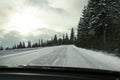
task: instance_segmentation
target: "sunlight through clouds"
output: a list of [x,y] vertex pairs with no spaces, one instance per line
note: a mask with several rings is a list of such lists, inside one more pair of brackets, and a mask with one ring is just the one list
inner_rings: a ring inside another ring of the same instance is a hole
[[[28,40],[28,36],[29,37],[32,35],[33,42],[35,40],[33,39],[48,38],[44,36],[47,35],[50,37],[55,34],[63,34],[67,32],[69,32],[70,28],[73,28],[71,27],[77,28],[78,23],[81,15],[82,14],[82,10],[87,3],[88,0],[16,0],[1,0],[0,3],[0,31],[2,32],[0,35],[0,44],[4,45],[9,43],[10,46],[10,42],[5,42],[6,40],[10,40],[16,42],[20,41],[21,40]],[[11,36],[14,32],[16,36],[17,34],[17,37]],[[11,41],[11,45],[13,44]]]
[[11,16],[10,21],[8,25],[8,29],[11,30],[15,30],[19,32],[24,35],[28,34],[32,32],[37,29],[41,28],[45,28],[46,26],[44,25],[47,25],[42,22],[42,19],[38,18],[37,17],[38,10],[35,9],[31,7],[29,7],[24,9],[20,12],[15,14],[16,15]]

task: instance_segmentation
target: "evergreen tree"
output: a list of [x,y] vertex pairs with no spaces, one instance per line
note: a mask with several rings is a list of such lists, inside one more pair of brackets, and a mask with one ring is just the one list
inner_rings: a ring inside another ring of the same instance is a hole
[[13,49],[17,49],[17,46],[15,45],[11,48]]
[[32,42],[28,41],[28,46],[26,47],[31,48],[32,47],[31,43]]
[[118,0],[90,0],[86,8],[84,9],[82,18],[81,18],[78,26],[77,41],[77,46],[85,47],[86,48],[91,48],[104,50],[113,51],[117,48],[119,47],[120,31],[120,26],[119,28],[120,22],[119,24],[120,18],[120,1]]
[[26,48],[25,43],[26,42],[23,42],[22,47],[22,48]]
[[41,46],[41,41],[39,39],[39,43],[38,44],[40,48]]
[[64,46],[65,42],[65,35],[63,33],[63,38],[62,42],[63,41],[62,43]]
[[4,49],[6,50],[10,50],[10,48],[8,47],[6,48]]
[[57,45],[57,35],[55,35],[54,38],[54,45]]
[[58,40],[58,45],[62,45],[63,43],[63,41],[60,37]]
[[39,47],[39,44],[37,42],[33,44],[32,47]]
[[74,29],[72,27],[71,31],[70,42],[72,44],[74,44],[75,36]]
[[[89,13],[89,8],[88,7],[84,7],[83,14],[81,18],[80,19],[78,26],[77,39],[76,44],[77,46],[86,47],[86,46],[88,43],[88,35],[89,25],[89,21],[91,17],[91,15],[90,15],[92,11],[90,12]],[[88,13],[88,14],[87,15],[87,13]]]
[[0,50],[4,50],[4,49],[1,45]]
[[66,32],[65,43],[66,44],[70,44],[70,41],[67,33]]
[[17,46],[18,49],[23,48],[22,42],[20,42]]

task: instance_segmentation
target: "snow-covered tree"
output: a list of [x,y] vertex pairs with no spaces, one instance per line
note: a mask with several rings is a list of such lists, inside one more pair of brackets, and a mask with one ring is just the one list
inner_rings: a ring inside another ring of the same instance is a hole
[[87,6],[83,11],[83,15],[80,20],[78,27],[77,41],[77,45],[79,46],[92,48],[106,50],[110,50],[114,51],[114,49],[118,48],[120,44],[119,39],[120,41],[120,1],[118,0],[90,0]]

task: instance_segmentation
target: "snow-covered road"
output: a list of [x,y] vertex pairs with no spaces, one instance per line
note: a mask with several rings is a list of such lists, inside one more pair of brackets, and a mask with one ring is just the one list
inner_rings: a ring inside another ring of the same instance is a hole
[[63,45],[65,46],[48,47],[40,49],[32,50],[27,51],[18,53],[16,54],[12,54],[1,56],[0,57],[0,65],[16,66],[19,65],[31,65],[48,66],[56,66],[69,67],[73,67],[90,68],[98,69],[113,70],[119,70],[120,72],[120,59],[116,57],[111,56],[107,54],[104,54],[100,52],[97,52],[93,51],[80,48],[76,47],[73,45]]

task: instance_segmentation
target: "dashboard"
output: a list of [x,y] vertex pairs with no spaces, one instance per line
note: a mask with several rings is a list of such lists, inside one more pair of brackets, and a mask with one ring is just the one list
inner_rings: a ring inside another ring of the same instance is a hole
[[98,70],[84,69],[68,68],[50,68],[46,67],[48,68],[44,67],[45,68],[41,67],[43,68],[0,68],[0,80],[120,80],[120,74],[119,72],[105,71]]

